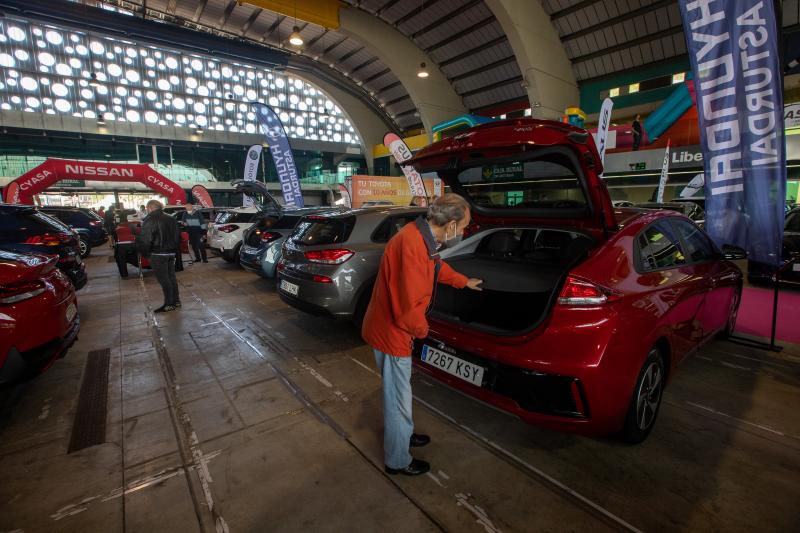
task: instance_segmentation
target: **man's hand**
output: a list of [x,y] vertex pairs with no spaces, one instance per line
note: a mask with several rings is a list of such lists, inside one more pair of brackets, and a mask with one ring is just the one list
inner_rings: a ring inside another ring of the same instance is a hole
[[466,287],[472,290],[480,291],[484,290],[479,286],[483,283],[483,280],[475,278],[470,278],[467,283]]

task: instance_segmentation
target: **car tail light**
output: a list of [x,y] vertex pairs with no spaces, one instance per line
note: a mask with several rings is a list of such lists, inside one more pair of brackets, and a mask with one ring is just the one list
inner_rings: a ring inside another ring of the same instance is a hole
[[330,277],[318,275],[314,274],[312,278],[314,282],[323,283],[332,283],[333,281]]
[[239,229],[239,226],[235,224],[228,224],[222,226],[218,228],[218,232],[219,231],[227,233],[230,233]]
[[346,249],[326,249],[324,250],[320,250],[308,251],[304,253],[306,259],[311,262],[336,265],[344,263],[354,255],[353,251]]
[[49,246],[58,246],[64,243],[70,242],[73,238],[72,234],[60,233],[56,234],[44,233],[45,234],[31,236],[24,240],[24,244],[29,244]]
[[97,227],[102,226],[103,223],[100,221],[96,220],[92,220],[88,223],[92,226]]
[[565,284],[559,296],[558,301],[559,305],[574,306],[593,306],[605,304],[609,299],[601,287],[587,281],[572,276],[568,276]]
[[273,232],[265,231],[264,232],[256,231],[256,234],[260,234],[260,240],[264,243],[268,243],[276,240],[281,238],[281,234]]
[[283,261],[279,261],[276,268],[278,272],[283,272],[281,271],[285,270],[285,264]]
[[6,305],[15,303],[35,297],[45,291],[45,285],[42,281],[38,280],[37,281],[0,285],[0,304]]

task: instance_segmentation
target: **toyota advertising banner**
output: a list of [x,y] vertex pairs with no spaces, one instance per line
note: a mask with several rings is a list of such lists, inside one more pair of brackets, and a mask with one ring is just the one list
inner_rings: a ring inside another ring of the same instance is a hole
[[752,260],[773,265],[780,264],[783,233],[786,180],[786,160],[783,124],[782,77],[778,46],[778,30],[772,1],[715,0],[681,1],[679,3],[695,83],[704,166],[707,216],[706,229],[719,245],[729,244],[745,248]]
[[304,203],[298,175],[290,145],[284,128],[277,114],[268,106],[262,103],[254,104],[262,130],[266,136],[270,154],[277,170],[285,205],[289,207],[303,207]]

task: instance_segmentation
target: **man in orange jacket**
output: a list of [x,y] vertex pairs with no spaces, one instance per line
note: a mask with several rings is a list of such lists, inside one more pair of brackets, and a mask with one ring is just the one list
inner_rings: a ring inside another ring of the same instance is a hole
[[431,305],[436,283],[444,283],[460,289],[467,287],[479,291],[482,280],[467,277],[456,272],[438,257],[440,246],[453,246],[459,242],[470,219],[469,206],[463,198],[455,194],[445,194],[433,203],[426,218],[421,217],[414,223],[407,224],[386,246],[370,304],[365,315],[362,330],[363,339],[373,347],[377,365],[383,381],[384,423],[384,460],[386,473],[393,474],[418,475],[430,471],[429,463],[411,457],[409,448],[429,444],[429,436],[413,433],[411,377],[411,353],[414,338],[425,339],[428,333],[427,311]]

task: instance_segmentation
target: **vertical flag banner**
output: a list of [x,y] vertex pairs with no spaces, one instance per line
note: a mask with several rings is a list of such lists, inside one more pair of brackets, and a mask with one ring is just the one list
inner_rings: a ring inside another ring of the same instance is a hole
[[255,103],[256,112],[262,130],[266,136],[270,154],[277,170],[285,205],[289,207],[303,207],[304,203],[298,175],[290,145],[283,126],[275,112],[268,106],[262,103]]
[[662,167],[656,199],[657,202],[661,203],[665,200],[663,200],[665,186],[667,182],[669,169],[670,145],[670,140],[668,139],[667,145],[662,165]]
[[781,261],[786,183],[786,160],[783,121],[782,71],[778,45],[779,35],[772,1],[732,0],[681,0],[679,4],[692,69],[694,74],[704,166],[706,199],[706,229],[718,245],[728,244],[745,248],[752,260],[777,266]]
[[704,188],[705,178],[704,180],[705,175],[702,173],[698,173],[700,174],[695,175],[680,193],[680,198],[689,198],[699,191]]
[[384,144],[389,150],[400,165],[405,176],[408,181],[409,187],[413,196],[418,196],[423,198],[423,206],[428,206],[427,195],[424,183],[419,173],[413,167],[402,164],[412,157],[412,152],[401,138],[397,135],[393,133],[387,133],[384,137]]
[[339,184],[339,190],[340,194],[345,206],[349,208],[352,207],[352,199],[348,187],[344,184]]
[[197,184],[191,188],[191,195],[194,199],[201,207],[208,208],[213,207],[213,202],[210,195],[208,190],[201,184]]
[[610,120],[613,107],[613,100],[607,97],[603,102],[600,113],[599,118],[597,134],[597,144],[601,162],[604,166],[604,158],[606,149],[608,132],[611,122]]
[[[261,144],[251,146],[247,153],[244,169],[243,179],[246,181],[255,181],[258,171],[258,162],[259,164],[262,148]],[[254,203],[253,199],[247,195],[243,193],[243,206],[248,207],[252,207]]]

